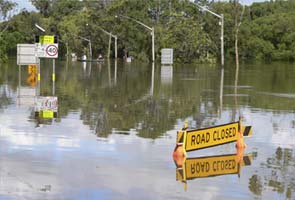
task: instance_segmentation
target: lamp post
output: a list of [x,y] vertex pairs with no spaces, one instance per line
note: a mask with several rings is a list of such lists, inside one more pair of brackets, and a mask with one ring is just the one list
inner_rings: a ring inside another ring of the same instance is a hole
[[154,27],[150,27],[143,23],[135,19],[128,16],[121,15],[117,15],[114,17],[118,18],[119,17],[129,19],[143,26],[147,29],[151,31],[152,41],[152,60],[154,63],[155,59],[155,53],[154,38],[155,38],[154,35]]
[[88,42],[89,44],[89,49],[90,53],[89,51],[90,55],[90,60],[92,60],[92,53],[91,40],[77,35],[77,37],[78,37],[83,40]]
[[100,27],[99,28],[100,30],[109,35],[109,36],[114,38],[115,40],[115,59],[117,59],[117,36],[112,34],[112,33],[107,31]]
[[[36,91],[37,95],[41,96],[40,95],[40,91],[41,85],[40,79],[41,81],[41,70],[40,63],[40,59],[38,56],[37,60],[38,59],[37,69],[38,73],[37,77],[38,85],[36,88]],[[41,26],[36,23],[35,22],[35,27],[40,31],[44,33],[45,33],[45,29],[41,27]],[[54,72],[55,68],[54,70],[53,68],[53,74]],[[54,86],[54,81],[53,84]]]
[[192,2],[190,3],[192,3],[199,7],[201,10],[206,11],[215,16],[219,18],[220,19],[221,33],[221,38],[220,36],[221,42],[221,64],[223,68],[224,64],[224,15],[222,14],[218,15],[220,14],[215,13],[212,11],[196,3]]

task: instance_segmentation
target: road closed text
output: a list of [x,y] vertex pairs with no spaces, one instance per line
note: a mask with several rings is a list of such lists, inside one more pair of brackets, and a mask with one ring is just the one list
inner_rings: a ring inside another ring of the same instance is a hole
[[238,123],[230,123],[232,124],[228,124],[211,128],[198,130],[190,131],[187,132],[186,149],[187,151],[199,149],[218,145],[230,142],[236,141],[237,139],[238,127]]

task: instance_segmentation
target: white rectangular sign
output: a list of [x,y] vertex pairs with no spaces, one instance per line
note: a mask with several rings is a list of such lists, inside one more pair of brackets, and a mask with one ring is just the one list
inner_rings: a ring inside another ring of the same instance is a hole
[[36,50],[36,56],[40,58],[58,58],[58,44],[46,44],[36,43],[36,47],[35,52]]
[[167,48],[163,48],[165,49],[161,49],[161,64],[168,64],[172,65],[173,63],[173,49]]
[[17,65],[23,65],[38,64],[38,60],[36,56],[35,55],[35,44],[17,44]]

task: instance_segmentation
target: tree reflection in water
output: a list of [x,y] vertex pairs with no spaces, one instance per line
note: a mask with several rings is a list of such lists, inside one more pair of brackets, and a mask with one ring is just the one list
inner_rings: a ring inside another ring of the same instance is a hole
[[295,178],[294,174],[295,166],[295,157],[294,153],[292,149],[278,147],[273,157],[267,158],[266,161],[261,164],[261,168],[267,173],[270,173],[271,175],[266,174],[264,175],[258,174],[254,174],[249,180],[249,188],[252,193],[256,195],[262,195],[263,191],[271,190],[272,191],[282,195],[287,199],[292,199],[292,194],[295,190]]

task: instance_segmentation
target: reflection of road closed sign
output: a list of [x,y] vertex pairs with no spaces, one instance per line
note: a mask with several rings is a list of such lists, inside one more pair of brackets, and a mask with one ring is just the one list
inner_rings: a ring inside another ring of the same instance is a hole
[[[184,180],[206,177],[216,176],[232,174],[238,174],[241,166],[246,166],[251,165],[252,158],[252,154],[245,155],[232,154],[228,155],[220,155],[205,157],[191,158],[187,158],[184,162],[182,168],[177,168],[176,175],[177,180],[183,181]],[[242,159],[238,160],[240,155]]]
[[48,44],[45,50],[45,57],[50,58],[57,58],[58,56],[58,44],[50,44],[49,46]]
[[28,65],[28,74],[27,83],[28,83],[33,87],[35,87],[37,82],[37,65]]

